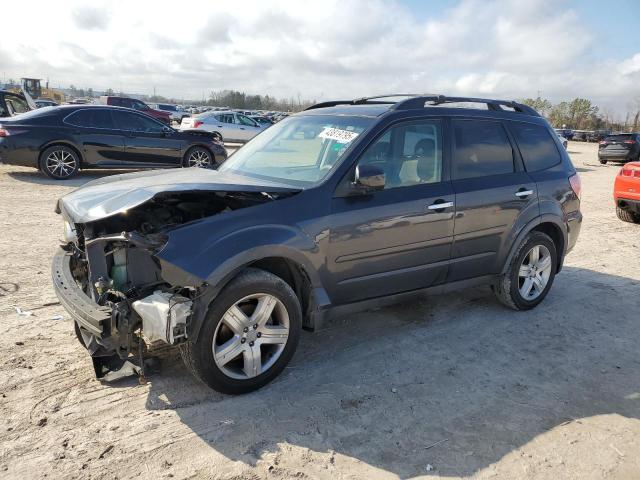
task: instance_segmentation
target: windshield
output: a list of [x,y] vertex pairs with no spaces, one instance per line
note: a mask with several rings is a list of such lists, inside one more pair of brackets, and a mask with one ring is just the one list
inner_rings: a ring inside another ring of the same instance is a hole
[[357,137],[373,123],[374,119],[361,117],[312,115],[314,116],[295,116],[287,118],[267,129],[232,155],[220,168],[221,171],[229,171],[251,177],[287,183],[302,187],[315,185],[323,180],[338,163],[341,156]]

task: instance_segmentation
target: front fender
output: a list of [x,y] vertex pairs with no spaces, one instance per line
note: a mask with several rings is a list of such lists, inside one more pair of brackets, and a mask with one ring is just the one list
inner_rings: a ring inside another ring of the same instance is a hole
[[229,281],[241,270],[254,261],[270,257],[280,257],[291,261],[303,268],[310,282],[316,298],[316,304],[325,304],[329,302],[317,271],[324,263],[318,252],[318,248],[314,241],[300,229],[289,226],[268,224],[255,226],[231,233],[206,244],[203,248],[189,251],[189,243],[183,239],[181,235],[171,235],[165,247],[155,255],[161,262],[163,279],[174,285],[185,286],[200,286],[205,288],[206,292],[195,309],[189,334],[191,338],[197,338],[208,305]]

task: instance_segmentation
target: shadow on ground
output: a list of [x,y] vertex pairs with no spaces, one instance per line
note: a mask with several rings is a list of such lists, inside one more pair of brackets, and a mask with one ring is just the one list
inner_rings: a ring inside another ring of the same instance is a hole
[[[327,331],[304,335],[292,363],[279,379],[255,393],[234,397],[217,394],[193,379],[179,361],[176,350],[168,350],[164,371],[152,377],[147,404],[148,410],[173,409],[188,427],[215,450],[232,460],[254,465],[266,453],[279,451],[283,442],[326,454],[334,451],[405,478],[425,473],[427,463],[435,465],[437,475],[472,475],[549,430],[572,419],[608,413],[640,419],[640,402],[636,394],[640,389],[640,364],[637,347],[640,342],[637,314],[639,281],[566,266],[545,302],[530,312],[513,312],[498,305],[487,287],[436,297],[423,297],[415,302],[354,315],[342,325]],[[611,318],[611,312],[629,312],[621,317]]]
[[93,180],[107,176],[133,172],[139,170],[85,170],[81,171],[75,176],[70,179],[64,180],[55,180],[47,176],[36,170],[28,171],[8,172],[7,175],[16,180],[24,182],[42,185],[71,186],[78,187]]

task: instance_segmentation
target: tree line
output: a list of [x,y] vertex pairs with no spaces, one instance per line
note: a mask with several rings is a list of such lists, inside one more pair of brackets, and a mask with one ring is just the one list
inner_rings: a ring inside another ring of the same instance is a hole
[[299,94],[297,98],[281,99],[268,95],[253,95],[238,91],[232,90],[223,90],[221,91],[212,91],[206,104],[211,106],[228,107],[238,109],[257,110],[294,111],[300,111],[315,103],[315,101],[301,100]]
[[576,98],[570,101],[565,101],[554,104],[548,100],[539,96],[535,98],[525,98],[520,102],[532,107],[542,115],[547,118],[554,128],[569,128],[577,130],[602,130],[625,131],[637,131],[640,126],[640,100],[635,100],[635,108],[629,105],[624,122],[614,118],[608,110],[602,110],[588,99],[582,98]]

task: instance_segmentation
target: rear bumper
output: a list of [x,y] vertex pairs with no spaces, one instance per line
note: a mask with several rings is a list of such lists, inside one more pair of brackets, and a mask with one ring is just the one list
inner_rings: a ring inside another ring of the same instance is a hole
[[616,200],[616,204],[620,209],[638,214],[640,215],[640,200],[623,198],[619,197]]
[[0,163],[19,166],[38,168],[38,153],[25,148],[16,149],[5,140],[0,137]]
[[565,253],[569,253],[574,247],[576,243],[580,233],[582,222],[583,217],[580,211],[576,211],[571,214],[568,219],[567,224],[567,247]]
[[100,338],[103,338],[109,335],[111,320],[111,308],[99,305],[86,296],[82,290],[76,283],[72,275],[70,267],[71,255],[60,247],[53,258],[52,265],[52,279],[55,292],[62,305],[73,319],[83,328],[92,334]]
[[598,159],[612,160],[625,161],[634,159],[637,155],[630,151],[624,152],[625,151],[618,152],[614,152],[598,151]]

